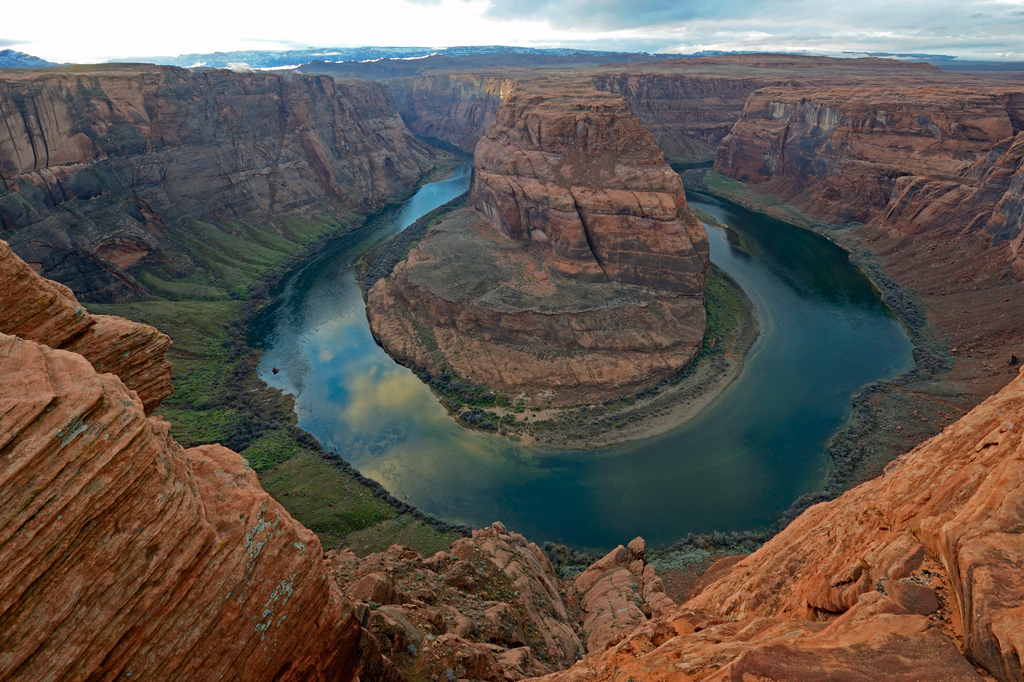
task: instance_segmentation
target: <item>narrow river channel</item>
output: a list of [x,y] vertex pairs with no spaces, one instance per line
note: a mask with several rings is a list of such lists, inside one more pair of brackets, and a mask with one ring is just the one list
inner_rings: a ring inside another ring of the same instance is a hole
[[850,396],[865,383],[899,374],[913,365],[911,342],[895,318],[884,308],[869,281],[849,263],[845,251],[815,234],[691,192],[690,202],[730,228],[708,228],[712,261],[736,280],[755,304],[760,333],[740,377],[698,416],[670,433],[615,449],[579,452],[533,449],[493,434],[459,428],[422,381],[387,355],[372,339],[352,264],[365,251],[411,224],[415,219],[466,191],[470,179],[468,163],[447,180],[426,185],[405,203],[376,216],[359,229],[334,240],[285,278],[276,297],[252,327],[252,338],[264,350],[259,370],[268,383],[295,395],[300,425],[397,496],[441,518],[478,527],[497,520],[537,541],[553,541],[590,549],[607,548],[641,534],[655,547],[689,533],[767,527],[798,496],[821,485],[830,468],[825,443],[850,417]]

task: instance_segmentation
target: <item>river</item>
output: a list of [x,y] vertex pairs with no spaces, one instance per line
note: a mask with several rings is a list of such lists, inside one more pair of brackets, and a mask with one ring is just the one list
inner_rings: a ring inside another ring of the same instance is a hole
[[268,383],[294,395],[300,425],[400,498],[446,520],[480,527],[496,520],[538,542],[551,541],[589,549],[604,549],[642,534],[653,547],[689,533],[754,529],[771,525],[796,497],[820,487],[830,470],[825,444],[850,418],[850,396],[864,384],[898,374],[912,367],[912,344],[897,320],[885,309],[870,282],[849,262],[845,251],[817,234],[690,192],[690,202],[730,228],[708,227],[712,261],[736,280],[754,304],[760,332],[739,378],[694,419],[661,436],[609,450],[577,452],[533,449],[502,437],[459,427],[414,373],[394,362],[372,339],[352,264],[365,251],[468,189],[469,164],[444,181],[425,185],[407,202],[375,216],[360,228],[334,240],[283,279],[275,298],[253,325],[252,337],[263,350],[259,371]]

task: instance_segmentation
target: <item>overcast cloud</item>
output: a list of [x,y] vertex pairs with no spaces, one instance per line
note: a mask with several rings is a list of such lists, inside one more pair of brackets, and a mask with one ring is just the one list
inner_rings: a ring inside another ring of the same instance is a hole
[[510,45],[685,53],[703,50],[804,51],[828,55],[844,51],[948,54],[963,58],[1024,60],[1024,0],[716,0],[423,0],[309,0],[289,7],[277,1],[253,0],[244,4],[219,0],[177,0],[173,3],[140,3],[135,0],[95,0],[85,11],[79,0],[49,0],[45,23],[32,3],[8,3],[0,29],[0,47],[11,47],[54,61],[93,62],[113,58],[251,49],[284,49],[315,46],[408,45],[441,47],[459,45]]

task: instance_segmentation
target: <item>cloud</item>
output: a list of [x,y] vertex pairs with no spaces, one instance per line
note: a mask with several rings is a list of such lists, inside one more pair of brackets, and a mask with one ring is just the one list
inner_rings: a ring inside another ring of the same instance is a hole
[[0,48],[8,48],[13,46],[26,44],[25,41],[12,39],[8,39],[0,38]]
[[776,50],[807,49],[821,52],[851,50],[905,52],[940,52],[969,56],[975,53],[1018,51],[1024,42],[1024,24],[1018,19],[1021,3],[996,0],[904,0],[897,4],[887,0],[861,0],[856,3],[834,0],[647,0],[633,0],[630,4],[613,0],[492,0],[485,16],[498,21],[544,21],[554,28],[584,36],[605,32],[623,39],[622,45],[648,45],[661,41],[663,53],[671,47],[730,50]]

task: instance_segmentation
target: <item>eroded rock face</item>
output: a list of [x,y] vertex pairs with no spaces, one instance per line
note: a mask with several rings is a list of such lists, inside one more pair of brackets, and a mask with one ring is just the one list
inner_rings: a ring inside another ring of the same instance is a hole
[[366,309],[372,333],[392,357],[407,365],[435,373],[452,372],[463,381],[501,391],[535,406],[586,403],[634,393],[647,382],[677,372],[691,362],[701,342],[706,322],[702,298],[613,282],[589,283],[566,277],[543,243],[507,240],[470,209],[461,209],[442,218],[387,278],[381,279],[369,291]]
[[196,270],[180,240],[191,221],[254,219],[266,223],[280,215],[329,215],[337,206],[363,213],[408,193],[433,166],[437,154],[416,140],[402,122],[389,89],[369,81],[338,81],[326,76],[284,76],[264,73],[200,72],[169,67],[111,66],[102,71],[67,69],[4,74],[0,84],[0,230],[15,251],[44,275],[65,283],[86,300],[117,301],[135,297],[146,289],[137,276],[155,264],[179,277]]
[[379,649],[394,668],[381,676],[395,678],[404,674],[445,679],[449,670],[457,678],[499,682],[546,674],[572,665],[583,653],[573,618],[563,603],[558,582],[550,563],[537,546],[496,522],[492,527],[474,531],[472,537],[456,541],[449,550],[426,559],[412,550],[395,544],[387,551],[360,559],[350,550],[327,553],[335,580],[355,603],[363,624],[368,649]]
[[976,232],[989,236],[994,247],[1009,245],[1011,263],[1019,278],[1024,278],[1024,254],[1021,249],[1024,232],[1024,131],[998,142],[987,154],[954,180],[934,179],[927,176],[904,176],[896,181],[893,195],[879,223],[881,229],[908,236],[923,236],[928,239],[951,238]]
[[452,372],[458,379],[542,404],[565,405],[629,395],[651,381],[676,373],[693,359],[704,335],[703,287],[709,248],[703,226],[687,207],[680,178],[665,164],[663,155],[620,97],[555,82],[519,86],[500,107],[495,124],[477,144],[469,201],[477,213],[463,209],[442,220],[392,273],[369,290],[367,312],[375,338],[399,361],[434,374]]
[[1020,654],[1024,649],[1024,622],[1019,609],[1024,600],[1024,547],[1020,527],[1024,512],[1024,378],[1019,378],[944,431],[888,465],[883,476],[855,488],[838,499],[810,508],[784,531],[687,604],[695,608],[705,608],[733,618],[789,615],[803,617],[847,611],[882,579],[897,580],[919,574],[923,562],[931,556],[947,574],[957,618],[962,624],[965,653],[1001,680],[1021,678]]
[[167,422],[144,415],[142,402],[112,374],[100,374],[80,355],[0,333],[0,565],[0,638],[5,642],[0,677],[11,680],[114,680],[130,675],[153,679],[206,679],[216,670],[247,680],[349,680],[355,678],[359,629],[358,619],[331,579],[318,539],[261,490],[256,475],[237,454],[215,444],[185,451],[171,439]]
[[0,240],[0,332],[80,354],[90,361],[98,372],[115,374],[132,390],[137,393],[148,415],[173,391],[171,384],[171,364],[164,355],[172,343],[168,337],[152,327],[117,317],[89,314],[67,287],[40,276],[10,249],[6,242]]
[[703,227],[687,207],[681,179],[664,161],[663,154],[621,97],[560,83],[556,85],[525,85],[510,94],[498,111],[495,124],[476,146],[469,203],[509,239],[535,241],[547,246],[556,257],[553,263],[571,277],[596,282],[605,281],[635,284],[701,297],[708,260],[708,243]]
[[483,73],[479,74],[434,74],[408,78],[397,78],[384,81],[393,93],[401,116],[410,130],[419,135],[437,138],[455,145],[468,153],[472,153],[480,139],[494,124],[498,108],[514,85],[514,80]]
[[881,215],[895,191],[897,178],[909,175],[954,182],[999,142],[1021,130],[1024,92],[1019,86],[994,84],[917,86],[913,83],[890,82],[871,86],[864,85],[827,87],[770,87],[759,90],[748,98],[742,116],[719,147],[715,171],[746,183],[768,183],[765,188],[814,215],[836,222],[865,222]]

